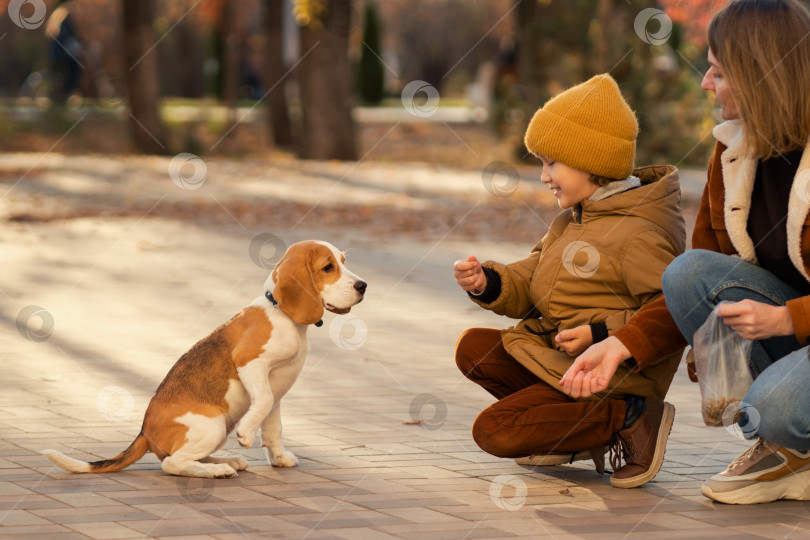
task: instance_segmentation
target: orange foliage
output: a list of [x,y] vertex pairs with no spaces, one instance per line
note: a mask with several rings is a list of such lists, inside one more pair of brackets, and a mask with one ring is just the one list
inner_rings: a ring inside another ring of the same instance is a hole
[[203,0],[197,9],[199,9],[198,16],[200,21],[207,26],[212,27],[218,27],[221,22],[222,16],[222,11],[224,0]]
[[682,25],[686,31],[686,39],[696,45],[703,47],[706,43],[706,32],[712,17],[729,0],[659,0],[667,15],[674,21]]

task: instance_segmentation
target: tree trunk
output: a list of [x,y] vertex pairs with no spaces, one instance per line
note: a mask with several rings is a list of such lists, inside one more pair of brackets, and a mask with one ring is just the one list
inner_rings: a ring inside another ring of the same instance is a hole
[[301,60],[298,66],[302,109],[302,136],[299,142],[299,156],[306,159],[329,159],[352,160],[357,159],[354,122],[352,115],[351,73],[348,56],[348,31],[340,26],[340,21],[351,20],[351,0],[327,0],[321,20],[313,22],[301,29]]
[[599,74],[608,72],[612,67],[611,63],[616,61],[614,51],[617,40],[613,39],[611,30],[611,26],[616,24],[614,19],[616,15],[612,5],[612,0],[598,0],[597,5],[596,23],[593,38],[593,52],[591,70],[592,74]]
[[363,41],[360,57],[358,85],[357,92],[363,102],[374,104],[378,104],[385,98],[385,79],[384,66],[381,59],[383,54],[381,42],[379,18],[375,4],[367,1],[364,12]]
[[266,0],[266,32],[267,36],[265,74],[265,84],[267,88],[268,118],[272,140],[277,147],[291,147],[293,142],[292,132],[285,89],[286,85],[286,67],[284,63],[283,30],[284,8],[284,0]]
[[518,76],[526,91],[526,113],[529,119],[538,106],[542,104],[541,89],[545,82],[544,71],[545,67],[539,54],[541,37],[535,26],[535,21],[537,6],[537,2],[517,0],[518,4],[514,12],[516,17],[518,57]]
[[[517,65],[518,79],[525,90],[523,108],[523,119],[518,133],[522,132],[538,107],[542,105],[546,83],[546,66],[542,55],[541,36],[536,27],[536,21],[538,5],[537,1],[526,1],[516,0],[518,4],[515,10],[517,34]],[[524,161],[534,159],[524,143],[524,138],[518,134],[516,143],[515,155]]]
[[154,13],[152,0],[123,0],[124,54],[127,68],[126,79],[130,111],[130,127],[133,141],[137,150],[146,153],[167,153],[165,130],[160,118],[159,105],[159,92],[157,70],[157,59],[155,47],[156,39],[153,30]]
[[238,16],[239,2],[224,0],[222,4],[222,54],[223,100],[228,111],[228,124],[232,127],[236,122],[236,112],[238,93],[240,81],[239,64],[239,47]]

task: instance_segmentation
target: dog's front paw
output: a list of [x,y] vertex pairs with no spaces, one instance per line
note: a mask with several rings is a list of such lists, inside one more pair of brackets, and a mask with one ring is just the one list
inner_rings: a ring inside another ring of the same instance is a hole
[[245,448],[249,448],[252,447],[256,433],[256,430],[249,430],[241,428],[238,428],[236,434],[237,439],[240,445]]
[[211,466],[211,470],[214,478],[233,478],[238,476],[237,472],[231,465],[224,463],[219,464],[215,464]]
[[248,469],[248,463],[243,459],[239,457],[235,456],[227,456],[229,457],[217,458],[215,462],[213,458],[208,458],[214,462],[226,464],[230,466],[237,471],[242,471]]
[[229,464],[237,471],[241,471],[247,469],[249,465],[244,459],[240,458],[236,458],[229,461]]
[[277,467],[294,467],[298,465],[298,460],[296,456],[291,452],[286,450],[277,456],[268,456],[271,465]]

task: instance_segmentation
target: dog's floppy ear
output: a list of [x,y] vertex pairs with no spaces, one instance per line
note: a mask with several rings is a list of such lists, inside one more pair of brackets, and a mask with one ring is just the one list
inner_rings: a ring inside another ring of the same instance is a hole
[[280,310],[299,325],[307,325],[316,323],[322,318],[324,310],[320,293],[315,286],[312,274],[311,263],[312,256],[311,251],[300,246],[292,246],[285,254],[274,269],[272,276],[275,286],[273,295],[278,302]]

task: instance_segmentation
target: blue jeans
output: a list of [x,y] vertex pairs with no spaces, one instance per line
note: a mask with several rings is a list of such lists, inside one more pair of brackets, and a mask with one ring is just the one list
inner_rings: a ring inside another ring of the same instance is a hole
[[[781,336],[753,342],[749,368],[755,380],[741,406],[742,412],[739,424],[746,438],[762,437],[777,444],[794,449],[810,449],[810,364],[807,346],[803,350],[794,336]],[[773,305],[784,305],[789,300],[799,297],[801,293],[783,282],[766,270],[736,258],[706,250],[691,250],[676,258],[663,274],[663,290],[668,308],[683,336],[692,345],[694,333],[707,319],[714,307],[721,301],[739,301],[748,299]],[[803,352],[791,355],[800,348]]]

